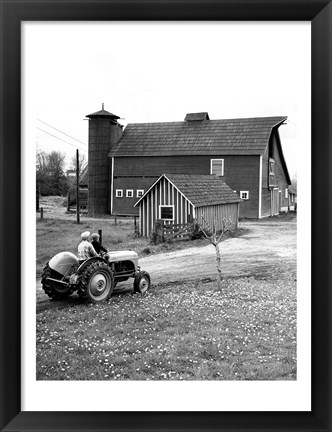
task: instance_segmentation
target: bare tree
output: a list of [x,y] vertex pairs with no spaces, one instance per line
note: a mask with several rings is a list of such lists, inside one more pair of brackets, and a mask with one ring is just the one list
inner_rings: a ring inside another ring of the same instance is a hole
[[[80,178],[87,165],[87,159],[85,154],[81,153],[79,155],[79,178]],[[70,167],[71,169],[76,170],[76,155],[71,158],[71,162]]]
[[46,153],[42,151],[36,151],[36,179],[41,188],[42,193],[45,195],[60,195],[65,193],[68,187],[67,179],[64,173],[65,155],[60,152],[54,151],[50,153]]
[[[221,289],[221,284],[223,279],[222,274],[221,261],[220,242],[223,236],[228,232],[234,231],[235,225],[230,217],[228,221],[225,217],[223,220],[222,228],[220,232],[217,232],[217,225],[215,220],[213,228],[209,226],[209,225],[202,215],[202,224],[198,224],[203,234],[210,242],[215,248],[216,254],[217,270],[218,274],[217,285],[218,289]],[[203,226],[204,223],[205,229]]]

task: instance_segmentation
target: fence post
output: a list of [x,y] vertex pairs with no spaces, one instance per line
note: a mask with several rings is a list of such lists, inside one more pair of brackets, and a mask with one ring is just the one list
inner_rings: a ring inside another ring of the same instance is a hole
[[102,244],[102,230],[100,229],[98,230],[99,240],[100,244]]
[[40,191],[40,186],[38,181],[36,191],[36,211],[40,212],[38,211],[40,211],[39,205]]
[[164,225],[162,220],[156,220],[155,223],[155,241],[156,243],[163,242],[165,241],[164,232]]
[[138,234],[138,229],[137,218],[139,217],[135,216],[134,217],[134,230],[135,234]]
[[117,223],[117,215],[115,212],[114,217],[114,224],[116,227]]
[[43,219],[43,207],[41,207],[40,210],[40,219]]
[[68,190],[67,197],[67,210],[69,213],[70,209],[70,193]]

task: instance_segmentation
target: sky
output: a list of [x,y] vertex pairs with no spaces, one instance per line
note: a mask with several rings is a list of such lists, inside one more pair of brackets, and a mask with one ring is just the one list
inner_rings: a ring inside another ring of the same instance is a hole
[[297,170],[297,155],[300,143],[301,123],[310,112],[310,23],[263,23],[201,22],[191,23],[133,22],[75,23],[30,23],[23,23],[22,39],[23,53],[23,80],[29,105],[27,116],[29,123],[33,124],[35,144],[38,150],[48,152],[56,150],[67,154],[67,165],[78,149],[87,156],[88,122],[85,116],[101,109],[103,102],[106,110],[119,116],[123,125],[136,122],[183,121],[186,113],[208,111],[210,119],[220,119],[265,116],[288,116],[287,124],[279,129],[284,153],[290,174],[294,176]]

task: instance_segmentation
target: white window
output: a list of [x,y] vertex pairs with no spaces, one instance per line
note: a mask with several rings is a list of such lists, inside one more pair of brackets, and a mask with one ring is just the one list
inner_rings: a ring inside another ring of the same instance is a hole
[[285,197],[287,200],[288,196],[288,190],[286,187],[285,192]]
[[248,200],[249,198],[249,191],[240,191],[240,198],[244,200]]
[[210,174],[213,174],[219,176],[223,176],[224,174],[224,159],[211,159],[210,172]]
[[133,190],[129,189],[127,189],[126,192],[126,197],[128,198],[132,198],[133,196]]
[[143,189],[139,189],[138,188],[136,197],[139,198],[143,196],[144,194],[144,190]]
[[116,192],[116,197],[121,198],[119,197],[123,197],[123,190],[121,189],[117,189]]
[[174,205],[159,205],[159,219],[173,221],[174,219]]

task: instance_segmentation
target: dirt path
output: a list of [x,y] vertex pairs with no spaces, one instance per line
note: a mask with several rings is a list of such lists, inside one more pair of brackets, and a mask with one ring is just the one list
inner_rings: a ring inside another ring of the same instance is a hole
[[[287,274],[296,270],[296,222],[275,223],[260,222],[250,223],[241,223],[241,227],[248,229],[248,233],[241,237],[228,239],[221,244],[222,265],[224,277],[254,276],[262,278]],[[206,247],[187,249],[144,258],[140,260],[140,265],[149,271],[153,276],[155,283],[164,282],[173,282],[187,280],[193,280],[216,277],[216,260],[214,247],[209,243]]]
[[[231,238],[221,243],[222,266],[224,277],[253,277],[262,279],[291,277],[296,279],[296,218],[292,221],[280,221],[242,222],[240,227],[248,230],[246,234],[237,238]],[[154,285],[165,283],[182,282],[188,280],[196,280],[213,279],[217,278],[215,249],[211,244],[201,247],[197,247],[145,257],[139,260],[140,267],[149,272]],[[47,301],[49,304],[48,298],[41,289],[40,279],[37,279],[37,303]],[[125,290],[132,289],[132,280],[118,285]]]

